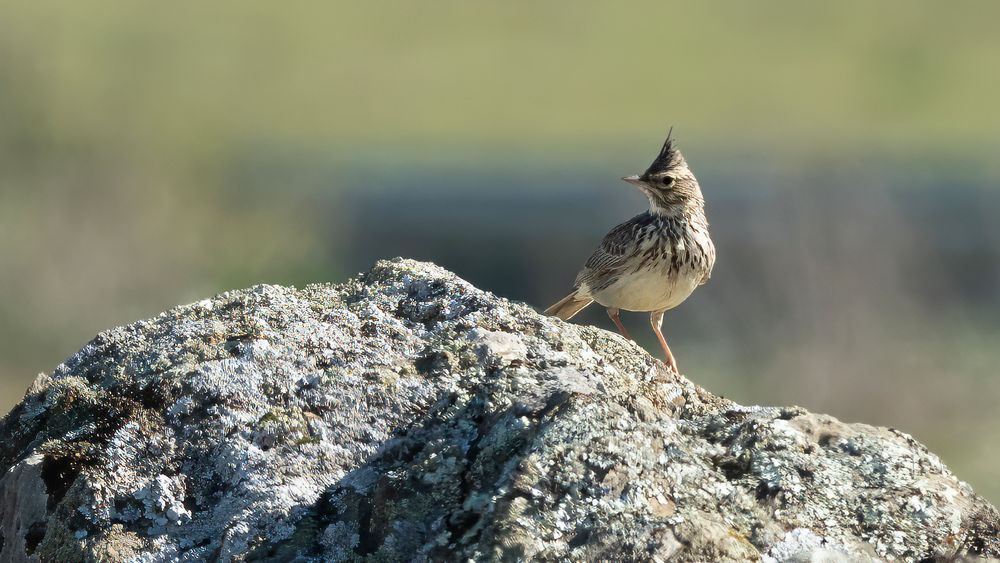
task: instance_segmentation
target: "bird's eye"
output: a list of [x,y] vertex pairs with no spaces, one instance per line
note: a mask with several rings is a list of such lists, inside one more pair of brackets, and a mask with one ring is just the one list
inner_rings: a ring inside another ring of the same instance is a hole
[[665,186],[669,186],[673,184],[674,180],[674,178],[670,176],[662,176],[660,182]]

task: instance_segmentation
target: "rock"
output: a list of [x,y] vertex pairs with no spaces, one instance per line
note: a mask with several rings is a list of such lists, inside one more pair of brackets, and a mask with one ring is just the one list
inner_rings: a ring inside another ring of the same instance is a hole
[[41,375],[0,425],[0,561],[468,560],[859,561],[1000,557],[999,514],[912,437],[896,430],[851,424],[796,408],[744,407],[718,397],[671,373],[633,343],[599,328],[564,323],[482,291],[434,265],[399,259],[380,263],[365,275],[339,286],[315,285],[301,290],[266,285],[229,293],[103,333],[49,375]]

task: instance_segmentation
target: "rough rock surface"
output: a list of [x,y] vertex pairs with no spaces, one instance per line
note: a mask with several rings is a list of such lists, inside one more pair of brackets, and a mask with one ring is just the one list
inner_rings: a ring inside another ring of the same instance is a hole
[[567,324],[477,289],[435,265],[395,259],[344,285],[314,285],[301,290],[266,285],[225,294],[103,333],[49,375],[41,375],[0,426],[0,561],[472,560],[850,561],[948,559],[970,555],[1000,557],[999,514],[913,438],[896,430],[846,423],[797,408],[744,407],[714,396],[664,367],[632,343],[603,329]]

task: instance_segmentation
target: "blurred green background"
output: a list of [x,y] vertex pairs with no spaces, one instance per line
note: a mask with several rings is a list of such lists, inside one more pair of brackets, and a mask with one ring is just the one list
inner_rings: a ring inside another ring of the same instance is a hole
[[[288,284],[343,280],[380,258],[402,255],[438,261],[483,288],[542,308],[566,293],[579,266],[609,227],[644,209],[644,198],[617,178],[648,166],[670,124],[703,185],[719,256],[713,281],[666,318],[665,331],[688,377],[741,403],[798,404],[849,420],[898,427],[923,441],[984,495],[1000,502],[1000,408],[1000,163],[1000,32],[1000,3],[878,2],[640,3],[172,2],[17,0],[0,4],[0,411],[9,410],[38,371],[49,371],[99,331],[219,292],[262,282]],[[656,353],[642,314],[625,320]],[[597,309],[579,320],[611,328]]]

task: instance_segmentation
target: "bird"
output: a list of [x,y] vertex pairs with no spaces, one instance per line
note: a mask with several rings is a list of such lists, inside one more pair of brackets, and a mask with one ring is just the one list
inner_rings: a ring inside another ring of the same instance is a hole
[[612,228],[605,236],[577,276],[571,293],[544,311],[566,321],[594,302],[604,306],[621,335],[631,338],[620,318],[620,310],[649,313],[651,326],[664,352],[666,365],[679,375],[677,363],[661,331],[665,311],[675,308],[688,298],[696,288],[709,280],[715,263],[716,253],[705,212],[705,202],[698,182],[673,138],[671,128],[659,152],[649,167],[640,175],[625,176],[621,179],[642,191],[649,201],[648,210]]

